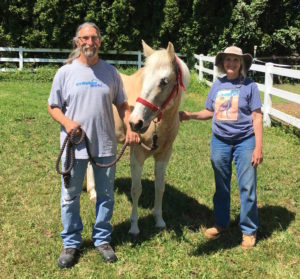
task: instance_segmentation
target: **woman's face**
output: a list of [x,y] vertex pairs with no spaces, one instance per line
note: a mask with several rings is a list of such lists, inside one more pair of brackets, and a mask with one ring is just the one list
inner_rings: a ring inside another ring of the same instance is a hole
[[226,73],[228,79],[235,79],[239,77],[240,69],[241,65],[241,61],[239,56],[230,54],[226,54],[228,55],[225,55],[223,63],[224,65],[224,69]]

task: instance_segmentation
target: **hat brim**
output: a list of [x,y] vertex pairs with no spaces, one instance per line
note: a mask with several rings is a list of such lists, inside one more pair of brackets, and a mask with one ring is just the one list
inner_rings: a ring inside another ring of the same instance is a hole
[[248,53],[247,53],[240,55],[233,53],[227,53],[221,52],[217,54],[215,60],[215,66],[217,66],[219,68],[223,68],[223,62],[224,56],[229,54],[230,55],[236,55],[240,57],[242,57],[242,58],[244,62],[246,72],[247,71],[249,70],[252,64],[253,59],[251,55]]

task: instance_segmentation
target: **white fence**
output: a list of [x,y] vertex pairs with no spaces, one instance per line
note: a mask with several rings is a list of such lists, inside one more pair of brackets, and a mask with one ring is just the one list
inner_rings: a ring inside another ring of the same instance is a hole
[[[257,83],[259,90],[264,92],[263,118],[265,126],[271,126],[271,116],[272,116],[300,129],[300,119],[282,112],[272,107],[272,96],[276,96],[281,98],[295,103],[300,104],[300,95],[283,90],[278,89],[273,87],[273,75],[275,74],[281,76],[293,78],[300,79],[300,70],[286,69],[287,68],[278,67],[272,63],[267,63],[263,65],[252,64],[250,70],[265,73],[265,83],[263,84]],[[207,62],[214,63],[215,57],[200,55],[193,55],[200,63],[194,66],[199,72],[199,80],[203,80],[203,72],[213,76],[213,82],[217,79],[218,75],[217,68],[214,64],[213,69],[205,68],[203,62]],[[212,82],[206,80],[206,83],[211,86]]]
[[[0,47],[0,52],[17,52],[19,56],[14,58],[8,57],[0,57],[0,62],[16,62],[19,66],[19,70],[23,70],[23,64],[27,62],[36,63],[63,63],[64,59],[58,59],[36,58],[24,58],[24,53],[62,53],[69,53],[72,51],[69,49],[50,49],[38,48],[32,49],[20,47],[18,48],[14,48]],[[139,68],[143,65],[142,58],[142,51],[128,51],[121,53],[116,52],[118,51],[109,51],[107,52],[99,52],[100,54],[121,55],[130,55],[136,56],[136,60],[130,60],[132,61],[124,60],[105,60],[111,64],[124,65],[135,65]],[[7,69],[2,68],[1,71],[7,71]]]
[[[19,56],[14,58],[8,57],[3,57],[0,54],[0,62],[5,62],[18,63],[19,67],[19,71],[23,69],[23,64],[27,62],[28,63],[63,63],[65,59],[58,58],[60,59],[35,58],[27,58],[29,57],[24,58],[24,53],[69,53],[73,50],[67,49],[52,49],[38,48],[32,49],[20,47],[18,48],[0,47],[0,52],[17,52]],[[143,52],[141,51],[127,51],[120,53],[116,51],[111,51],[103,52],[99,51],[100,54],[108,55],[129,56],[134,56],[137,58],[134,60],[111,60],[105,59],[108,63],[118,65],[132,65],[136,66],[141,69],[143,62],[142,58]],[[185,55],[178,53],[175,54],[184,59]],[[5,68],[0,68],[0,71],[9,71],[9,69]]]

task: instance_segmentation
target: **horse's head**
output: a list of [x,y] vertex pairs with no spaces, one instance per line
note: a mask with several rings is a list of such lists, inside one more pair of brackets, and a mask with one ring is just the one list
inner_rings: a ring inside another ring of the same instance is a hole
[[142,88],[134,109],[131,114],[130,121],[130,125],[132,130],[137,132],[144,133],[148,128],[151,122],[155,117],[160,116],[162,111],[167,104],[172,101],[169,95],[177,88],[178,80],[178,68],[173,44],[169,42],[167,49],[162,49],[155,51],[143,41],[142,41],[144,53],[146,60],[143,75],[143,81]]

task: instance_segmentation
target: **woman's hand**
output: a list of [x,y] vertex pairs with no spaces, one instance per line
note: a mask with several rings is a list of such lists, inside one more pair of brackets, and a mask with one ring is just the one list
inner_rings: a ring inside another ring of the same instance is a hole
[[260,148],[255,147],[255,148],[252,155],[252,160],[251,160],[253,167],[256,167],[263,162],[263,156],[262,149]]
[[179,120],[181,121],[190,120],[190,113],[185,111],[180,111],[179,114]]

